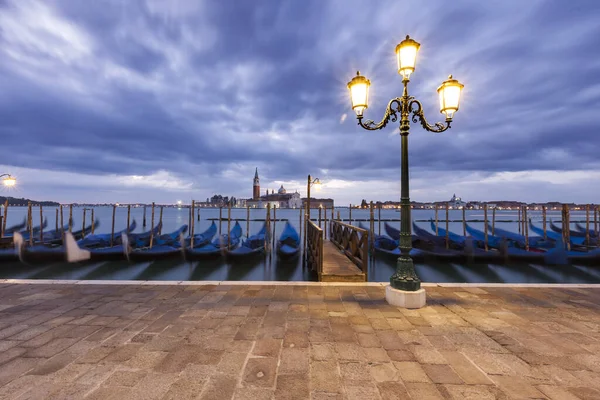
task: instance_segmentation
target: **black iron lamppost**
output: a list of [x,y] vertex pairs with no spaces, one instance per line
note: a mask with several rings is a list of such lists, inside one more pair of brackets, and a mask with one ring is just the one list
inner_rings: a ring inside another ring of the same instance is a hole
[[1,173],[0,178],[5,177],[3,180],[3,185],[8,187],[12,187],[16,185],[16,178],[13,177],[9,174],[2,174]]
[[445,123],[438,122],[432,125],[426,121],[421,102],[408,94],[408,86],[410,75],[415,69],[417,53],[421,45],[407,35],[405,40],[398,44],[395,51],[397,56],[398,72],[402,76],[403,92],[402,96],[392,99],[387,105],[383,119],[378,124],[371,120],[363,121],[363,111],[368,108],[368,96],[370,81],[359,73],[347,84],[351,95],[352,107],[356,113],[359,125],[368,130],[378,130],[384,128],[390,121],[395,122],[400,118],[401,154],[401,229],[399,246],[400,250],[396,272],[390,279],[390,285],[386,289],[386,298],[391,304],[404,306],[408,308],[419,308],[425,304],[425,292],[420,287],[420,281],[414,270],[414,265],[410,253],[412,247],[409,187],[408,139],[411,119],[413,123],[420,123],[425,130],[435,132],[442,132],[449,129],[455,112],[459,109],[460,94],[464,86],[451,76],[437,89],[440,103],[440,112],[446,115]]

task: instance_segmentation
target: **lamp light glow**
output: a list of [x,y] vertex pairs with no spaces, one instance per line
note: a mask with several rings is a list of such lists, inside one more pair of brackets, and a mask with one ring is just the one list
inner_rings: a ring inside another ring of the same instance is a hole
[[10,175],[3,179],[3,182],[4,186],[9,187],[14,187],[16,184],[16,178],[15,178]]
[[407,35],[405,39],[396,46],[396,53],[397,59],[398,73],[403,76],[404,79],[408,80],[412,72],[414,72],[416,65],[416,59],[418,51],[420,47],[419,43],[412,39]]
[[440,106],[440,112],[446,115],[447,120],[451,120],[456,112],[459,110],[461,92],[464,87],[464,85],[459,82],[450,75],[447,80],[443,82],[441,86],[437,90],[439,96]]
[[357,71],[357,74],[347,85],[350,91],[352,105],[352,109],[355,111],[357,116],[362,116],[364,111],[364,110],[368,108],[368,95],[370,83],[368,79],[363,76],[361,76],[359,71]]

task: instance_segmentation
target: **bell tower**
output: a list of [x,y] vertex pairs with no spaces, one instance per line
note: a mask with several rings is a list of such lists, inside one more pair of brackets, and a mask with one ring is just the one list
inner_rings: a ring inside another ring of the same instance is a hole
[[257,169],[256,167],[255,174],[253,184],[253,200],[258,200],[260,197],[260,191],[259,178]]

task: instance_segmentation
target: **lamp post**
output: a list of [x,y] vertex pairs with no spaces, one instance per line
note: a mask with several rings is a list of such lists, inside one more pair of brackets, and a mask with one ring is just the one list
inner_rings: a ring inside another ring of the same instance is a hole
[[2,174],[1,173],[0,178],[5,177],[3,180],[3,185],[8,187],[12,187],[16,185],[16,178],[15,178],[9,174]]
[[397,97],[389,101],[383,118],[378,124],[371,120],[362,121],[364,110],[368,108],[368,96],[370,81],[359,73],[347,84],[351,95],[352,108],[356,113],[359,125],[368,130],[376,130],[383,129],[390,121],[395,122],[400,118],[401,154],[401,229],[399,245],[400,255],[398,259],[396,272],[390,279],[390,285],[386,289],[386,300],[391,304],[411,308],[419,308],[425,305],[425,292],[421,287],[419,278],[416,274],[410,252],[412,248],[411,223],[409,188],[408,140],[410,122],[419,123],[425,130],[433,132],[443,132],[450,128],[454,113],[458,111],[461,91],[464,86],[450,76],[437,90],[440,103],[440,112],[446,115],[445,123],[437,122],[432,125],[428,123],[424,115],[421,102],[408,94],[408,86],[410,75],[415,69],[417,53],[421,45],[408,36],[395,49],[397,59],[398,73],[402,75],[403,93],[401,97]]
[[313,180],[310,174],[308,175],[307,184],[307,190],[306,213],[306,217],[304,231],[304,249],[306,249],[308,227],[307,229],[308,222],[310,219],[310,190],[311,186],[316,185],[315,188],[320,188],[321,184],[320,179],[315,177]]

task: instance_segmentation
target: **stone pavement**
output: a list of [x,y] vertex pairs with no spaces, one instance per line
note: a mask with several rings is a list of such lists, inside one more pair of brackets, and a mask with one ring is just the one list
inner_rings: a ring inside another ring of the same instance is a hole
[[269,285],[122,285],[14,284],[0,283],[0,399],[321,399],[520,399],[600,399],[600,289],[568,288],[470,287],[428,287],[428,307],[418,310],[399,309],[385,304],[383,286]]

